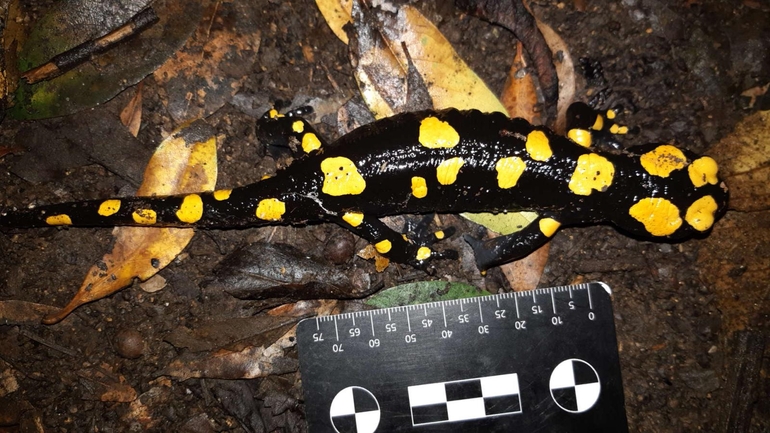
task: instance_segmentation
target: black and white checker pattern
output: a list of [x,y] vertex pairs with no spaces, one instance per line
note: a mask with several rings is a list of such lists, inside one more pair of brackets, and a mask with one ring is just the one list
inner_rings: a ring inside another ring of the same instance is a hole
[[552,398],[556,404],[564,410],[571,413],[580,413],[589,410],[597,401],[601,392],[601,386],[598,374],[591,364],[579,359],[573,358],[564,361],[557,365],[552,372],[549,383]]
[[488,417],[521,413],[521,403],[518,377],[516,373],[510,374],[482,377],[464,380],[409,386],[408,390],[413,426],[450,422],[454,422]]
[[332,425],[337,433],[373,433],[379,424],[381,414],[379,404],[374,395],[365,388],[356,386],[345,388],[336,394],[330,406],[330,416]]

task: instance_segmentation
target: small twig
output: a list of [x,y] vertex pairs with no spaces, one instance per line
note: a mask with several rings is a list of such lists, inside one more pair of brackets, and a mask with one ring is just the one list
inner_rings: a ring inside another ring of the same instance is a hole
[[52,58],[49,62],[25,72],[21,76],[28,84],[32,84],[57,77],[79,65],[94,55],[107,51],[121,41],[144,30],[157,22],[159,18],[152,7],[140,11],[125,24],[106,35],[97,39],[85,42],[71,49]]
[[20,329],[19,334],[24,336],[38,343],[63,353],[70,356],[75,356],[76,352],[72,350],[51,342],[44,339],[24,329]]

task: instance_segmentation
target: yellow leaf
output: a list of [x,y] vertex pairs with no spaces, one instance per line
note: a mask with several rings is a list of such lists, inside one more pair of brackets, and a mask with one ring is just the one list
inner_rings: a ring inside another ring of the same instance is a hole
[[[45,317],[44,324],[57,323],[80,305],[103,298],[131,284],[134,278],[146,280],[168,265],[187,245],[194,234],[194,229],[136,227],[120,227],[113,230],[116,240],[112,251],[106,255],[90,269],[78,292],[64,309]],[[197,120],[177,131],[162,142],[151,159],[145,171],[143,183],[137,192],[137,196],[161,196],[213,190],[216,182],[217,172],[216,150],[217,142],[212,130],[204,121]]]
[[316,4],[327,23],[336,36],[345,44],[349,43],[348,37],[343,28],[344,25],[352,21],[351,14],[353,0],[316,0]]
[[708,152],[719,162],[719,169],[720,177],[724,179],[730,189],[730,208],[742,211],[756,211],[770,209],[770,111],[761,111],[748,116],[736,126],[733,132],[724,138]]

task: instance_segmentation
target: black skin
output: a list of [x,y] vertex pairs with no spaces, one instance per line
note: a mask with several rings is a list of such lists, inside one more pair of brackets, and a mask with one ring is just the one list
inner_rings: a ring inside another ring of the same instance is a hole
[[[200,193],[204,213],[194,224],[181,223],[175,214],[184,196],[121,198],[121,209],[111,216],[101,216],[95,211],[104,200],[89,201],[42,206],[28,210],[5,210],[0,213],[0,227],[47,227],[46,216],[65,214],[71,218],[72,226],[95,226],[138,225],[131,216],[136,209],[153,209],[157,214],[156,226],[215,228],[240,228],[282,224],[301,225],[320,222],[334,222],[375,244],[387,240],[392,245],[384,255],[396,262],[423,267],[432,259],[457,257],[454,251],[432,252],[428,258],[417,258],[418,250],[439,240],[434,236],[422,234],[406,239],[382,223],[378,217],[400,214],[537,211],[541,217],[519,233],[483,241],[466,237],[475,251],[478,267],[482,270],[525,256],[550,240],[539,228],[540,219],[553,218],[563,226],[608,222],[639,238],[671,241],[702,234],[685,222],[669,236],[652,236],[641,223],[629,215],[628,208],[643,197],[663,197],[683,212],[696,200],[710,194],[718,205],[715,220],[725,212],[729,195],[723,183],[709,184],[696,188],[689,179],[687,169],[677,170],[665,178],[650,175],[640,166],[639,155],[656,147],[651,145],[631,151],[589,149],[521,119],[509,119],[504,114],[449,110],[404,113],[363,126],[327,145],[319,136],[321,148],[305,154],[300,145],[304,133],[315,133],[311,125],[298,116],[303,112],[292,112],[285,116],[267,115],[258,121],[259,136],[281,141],[301,153],[291,166],[260,182],[234,189],[227,200],[216,200],[212,193]],[[580,155],[596,153],[612,162],[615,171],[611,184],[602,191],[594,190],[588,195],[576,195],[568,186]],[[354,193],[335,196],[323,192],[324,178],[320,162],[333,157],[343,157],[352,160],[366,187]],[[431,116],[446,122],[456,130],[461,140],[455,147],[430,149],[418,144],[420,121]],[[526,168],[514,187],[502,189],[497,184],[496,162],[501,158],[516,156],[526,162]],[[524,145],[526,137],[534,129],[546,134],[553,155],[544,162],[531,159]],[[435,171],[441,162],[457,156],[464,159],[454,184],[441,185]],[[269,197],[285,203],[285,212],[276,220],[261,220],[254,215],[260,201]],[[423,199],[412,196],[411,181],[415,175],[425,179],[428,193]],[[363,213],[361,223],[354,227],[342,218],[346,212]],[[292,125],[302,122],[302,132],[293,132]],[[689,163],[697,156],[685,152]]]

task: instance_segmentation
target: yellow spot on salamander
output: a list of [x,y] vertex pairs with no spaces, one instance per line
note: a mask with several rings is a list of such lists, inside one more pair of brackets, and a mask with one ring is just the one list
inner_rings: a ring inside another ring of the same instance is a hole
[[304,130],[304,122],[300,120],[297,120],[292,123],[292,128],[293,132],[298,133],[298,134],[303,132]]
[[695,187],[700,187],[708,183],[714,185],[718,182],[717,172],[718,174],[718,166],[715,160],[709,157],[702,157],[695,160],[688,168],[689,177]]
[[416,260],[422,261],[430,257],[432,252],[430,248],[423,246],[418,249],[416,256]]
[[356,195],[364,191],[366,187],[366,182],[354,164],[350,159],[343,157],[332,157],[324,159],[321,163],[320,167],[324,174],[324,182],[322,188],[322,192],[331,196]]
[[423,198],[428,194],[428,190],[425,178],[417,176],[411,177],[411,185],[412,195],[418,198]]
[[441,162],[437,168],[437,178],[439,183],[443,185],[450,185],[454,183],[460,170],[464,163],[463,158],[455,157]]
[[111,200],[106,200],[100,204],[98,211],[99,215],[106,217],[113,215],[118,212],[121,206],[121,200],[115,199],[109,199]]
[[662,198],[644,198],[635,203],[629,210],[630,216],[642,223],[647,231],[654,236],[667,236],[675,232],[681,226],[682,222],[678,209],[674,204],[667,200]]
[[577,166],[569,182],[569,188],[574,194],[587,196],[591,194],[593,190],[604,192],[612,183],[614,176],[615,169],[613,164],[605,158],[597,154],[592,153],[581,155],[578,159]]
[[597,115],[595,122],[592,126],[591,129],[599,131],[603,129],[604,125],[604,120],[603,116],[599,115]]
[[611,120],[615,119],[617,115],[616,111],[611,109],[606,111],[606,117]]
[[513,156],[515,157],[509,157],[501,158],[496,164],[498,186],[503,189],[514,187],[517,183],[520,177],[526,168],[526,163],[521,158]]
[[640,158],[640,162],[643,168],[651,175],[667,178],[671,172],[684,168],[687,164],[687,160],[683,152],[679,149],[670,145],[662,145],[657,147],[653,150],[644,154]]
[[275,198],[268,198],[260,201],[256,210],[256,217],[263,220],[272,221],[279,221],[286,210],[285,203]]
[[697,230],[700,231],[707,231],[713,224],[715,219],[714,215],[718,207],[716,202],[712,196],[708,195],[695,201],[687,210],[685,217],[686,222]]
[[440,240],[444,239],[445,235],[446,234],[442,231],[441,230],[434,232],[434,237],[435,235],[436,239]]
[[60,225],[71,225],[72,223],[71,219],[68,215],[64,214],[60,214],[58,215],[53,215],[46,218],[46,223],[53,226]]
[[386,239],[379,242],[375,244],[375,248],[380,254],[384,254],[388,253],[391,249],[392,245],[390,241]]
[[217,190],[213,192],[213,196],[215,200],[219,201],[223,201],[229,199],[230,196],[232,191],[231,189],[224,189],[222,190]]
[[156,212],[150,209],[138,209],[132,213],[132,217],[134,221],[138,224],[145,225],[152,225],[156,223],[157,216]]
[[539,229],[545,236],[549,237],[553,236],[558,229],[560,227],[561,223],[551,218],[544,218],[539,221]]
[[280,118],[284,117],[284,115],[279,113],[276,109],[270,109],[268,113],[269,118],[272,119]]
[[200,220],[203,214],[203,202],[199,194],[190,194],[185,196],[179,208],[176,212],[177,218],[182,222],[192,224]]
[[342,219],[353,227],[358,227],[362,222],[364,217],[363,213],[357,212],[348,212],[343,215]]
[[537,161],[547,161],[552,155],[552,151],[546,134],[543,131],[535,130],[528,134],[525,144],[526,150],[531,158]]
[[576,129],[578,128],[569,130],[567,135],[571,140],[580,145],[587,148],[590,148],[592,144],[592,135],[590,131],[583,129]]
[[440,148],[451,148],[455,146],[459,143],[460,138],[457,132],[448,122],[442,121],[435,117],[430,116],[422,120],[420,125],[418,142],[423,146],[431,149]]
[[312,133],[303,134],[301,145],[303,149],[306,153],[319,149],[321,147],[321,143],[316,134]]
[[620,127],[616,124],[612,124],[609,130],[609,132],[612,134],[618,134],[620,130]]
[[616,133],[616,134],[623,135],[628,133],[629,129],[627,126],[623,126],[619,127]]

